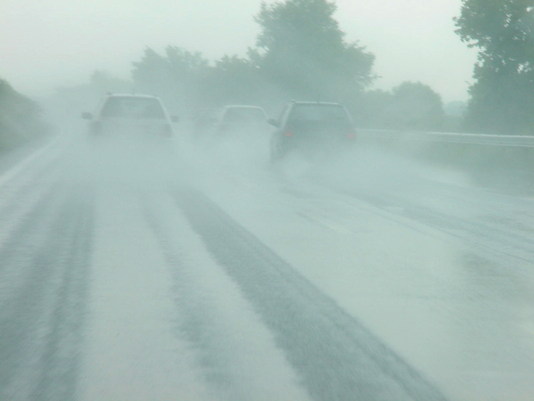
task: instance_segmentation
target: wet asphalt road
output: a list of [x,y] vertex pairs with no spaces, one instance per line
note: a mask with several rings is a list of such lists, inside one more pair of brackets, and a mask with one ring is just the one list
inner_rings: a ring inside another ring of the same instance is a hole
[[[0,179],[0,400],[16,400],[396,400],[530,400],[534,394],[531,375],[534,370],[534,199],[512,196],[474,187],[462,177],[405,163],[395,170],[390,156],[362,154],[358,162],[318,168],[297,161],[275,171],[263,164],[167,152],[156,149],[122,158],[115,149],[101,153],[82,144],[58,142],[2,167]],[[369,160],[383,167],[369,168]]]

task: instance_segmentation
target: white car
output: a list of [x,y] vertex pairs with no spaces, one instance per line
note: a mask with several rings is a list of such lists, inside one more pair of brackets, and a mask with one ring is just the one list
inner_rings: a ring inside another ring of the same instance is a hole
[[257,135],[268,130],[268,118],[265,112],[261,107],[246,105],[228,105],[223,108],[216,119],[214,130],[214,135],[218,137],[236,134]]
[[90,121],[89,128],[90,135],[97,137],[104,137],[108,136],[112,137],[141,138],[169,138],[173,136],[173,128],[172,123],[177,121],[177,118],[169,115],[162,102],[158,97],[146,95],[128,94],[112,94],[105,97],[99,106],[96,114],[86,113],[81,114],[83,118]]

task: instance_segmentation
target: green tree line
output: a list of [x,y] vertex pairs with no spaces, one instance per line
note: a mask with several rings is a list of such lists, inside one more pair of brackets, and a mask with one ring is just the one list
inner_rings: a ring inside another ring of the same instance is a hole
[[[459,16],[455,21],[457,33],[466,44],[480,51],[474,71],[468,107],[463,120],[446,115],[441,97],[429,86],[419,82],[405,82],[388,91],[372,89],[377,77],[373,71],[374,55],[358,42],[348,41],[335,18],[336,3],[328,0],[281,0],[276,2],[262,5],[255,19],[260,28],[256,41],[245,56],[227,55],[216,61],[209,61],[203,54],[170,45],[161,52],[147,47],[139,59],[132,63],[132,75],[128,81],[115,78],[102,71],[95,72],[88,84],[62,89],[59,97],[69,99],[69,107],[76,107],[78,95],[82,93],[95,101],[108,91],[146,92],[161,96],[172,110],[182,114],[219,107],[229,103],[259,104],[274,114],[288,99],[331,101],[342,102],[348,106],[360,126],[428,130],[461,130],[534,135],[534,0],[463,0]],[[1,80],[0,93],[5,104],[0,112],[1,139],[25,137],[38,117],[22,122],[20,115],[38,115],[36,104],[18,94]]]
[[466,117],[467,128],[484,132],[493,132],[501,134],[534,134],[534,0],[463,0],[460,16],[456,20],[457,33],[468,46],[478,49],[478,57],[473,76],[474,82],[470,89],[470,100]]
[[41,118],[40,108],[37,103],[13,89],[7,81],[0,79],[0,151],[16,146],[34,139],[43,136],[47,129]]
[[[90,85],[84,87],[86,92],[103,94],[108,90],[112,91],[129,86],[132,91],[150,93],[162,97],[169,108],[181,114],[195,113],[229,104],[255,104],[263,106],[272,113],[276,113],[282,104],[291,99],[341,102],[349,108],[359,124],[371,127],[414,129],[442,129],[447,127],[440,96],[428,86],[418,82],[406,82],[390,91],[369,90],[377,77],[373,74],[374,55],[358,42],[350,42],[334,17],[336,6],[334,2],[326,0],[286,0],[262,5],[255,19],[261,28],[253,46],[244,57],[227,55],[212,63],[200,53],[170,45],[162,51],[146,48],[141,57],[132,64],[132,82],[128,85],[99,71],[92,77]],[[108,82],[107,90],[101,84]]]
[[417,82],[405,82],[389,91],[369,90],[376,77],[373,73],[374,55],[357,42],[348,42],[334,17],[336,4],[327,0],[287,0],[262,5],[256,20],[261,29],[254,46],[245,58],[227,56],[212,65],[199,54],[169,47],[164,55],[158,55],[151,49],[147,49],[142,59],[134,64],[134,85],[149,90],[158,85],[166,90],[172,90],[171,97],[182,96],[181,104],[194,108],[206,102],[209,106],[235,102],[270,102],[279,103],[290,98],[300,99],[337,101],[346,103],[361,124],[375,127],[408,129],[461,130],[503,134],[534,134],[534,0],[463,0],[459,17],[455,19],[457,33],[466,44],[479,50],[478,59],[474,69],[468,107],[462,119],[446,115],[440,96],[427,85]]

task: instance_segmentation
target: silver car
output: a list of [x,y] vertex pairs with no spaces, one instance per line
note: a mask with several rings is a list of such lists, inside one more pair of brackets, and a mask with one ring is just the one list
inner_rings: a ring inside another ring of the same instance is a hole
[[168,138],[172,137],[174,133],[172,123],[177,121],[177,118],[169,115],[162,102],[158,97],[146,95],[120,94],[112,94],[105,97],[98,108],[96,115],[89,113],[83,113],[82,117],[90,121],[89,128],[90,135],[97,137],[151,138]]

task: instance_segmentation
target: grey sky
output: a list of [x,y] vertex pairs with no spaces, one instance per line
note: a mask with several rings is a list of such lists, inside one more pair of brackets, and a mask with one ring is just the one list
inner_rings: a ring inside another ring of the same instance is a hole
[[[40,95],[52,91],[54,87],[85,82],[94,69],[107,70],[119,76],[128,77],[132,61],[137,60],[146,46],[160,50],[170,44],[200,51],[212,59],[227,53],[244,54],[249,46],[253,45],[258,29],[253,17],[259,10],[261,0],[46,0],[0,0],[0,76],[8,80],[19,90],[29,94]],[[375,73],[381,77],[375,86],[387,89],[406,80],[417,80],[429,84],[447,100],[465,100],[476,54],[465,47],[454,33],[452,17],[459,13],[461,0],[337,0],[338,12],[336,16],[349,40],[357,40],[376,56]]]

